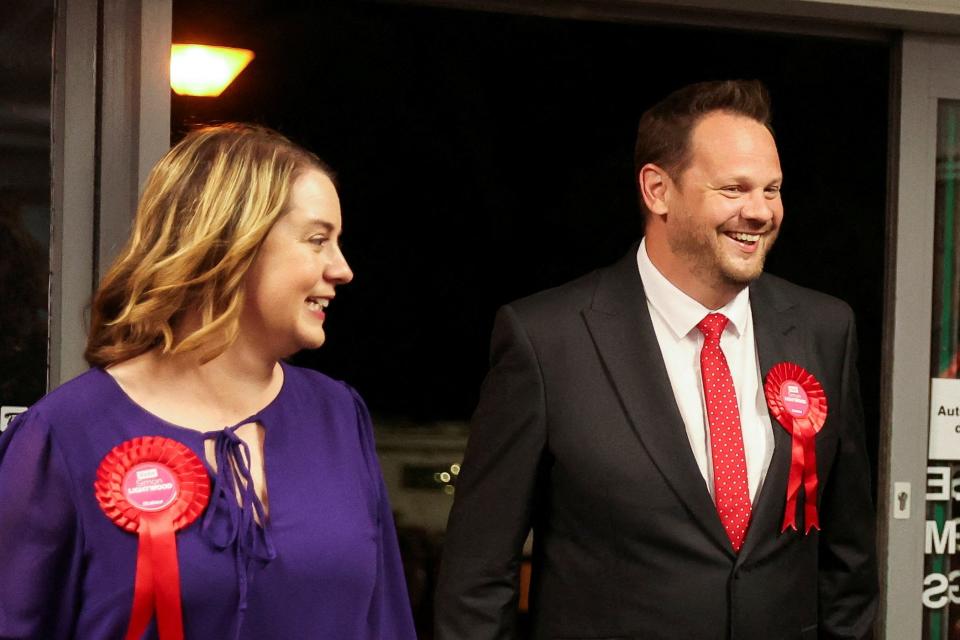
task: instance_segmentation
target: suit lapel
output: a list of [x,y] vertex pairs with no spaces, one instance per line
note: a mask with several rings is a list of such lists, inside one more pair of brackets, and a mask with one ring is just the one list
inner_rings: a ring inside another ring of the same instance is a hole
[[602,272],[593,303],[583,314],[597,349],[634,431],[653,462],[705,532],[732,556],[733,550],[718,517],[716,510],[693,454],[674,396],[650,316],[637,266],[636,245],[622,260]]
[[[801,363],[805,360],[799,331],[790,312],[792,304],[778,295],[769,278],[762,277],[751,285],[751,305],[761,377],[760,384],[764,384],[766,375],[775,364],[786,361]],[[762,484],[759,497],[756,501],[749,528],[736,564],[741,564],[769,531],[779,531],[781,526],[791,459],[791,437],[774,418],[770,416],[774,437],[774,452]]]

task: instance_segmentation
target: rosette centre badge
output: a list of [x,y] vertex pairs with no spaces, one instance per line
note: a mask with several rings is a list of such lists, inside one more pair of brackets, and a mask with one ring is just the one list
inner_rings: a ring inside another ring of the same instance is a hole
[[795,418],[801,418],[806,416],[809,411],[809,401],[806,393],[800,384],[793,380],[788,380],[781,384],[780,395],[785,408],[790,415]]
[[126,474],[123,481],[123,490],[128,502],[134,507],[143,511],[154,512],[163,510],[172,505],[179,493],[179,482],[170,469],[164,465],[157,463],[141,463],[130,469]]

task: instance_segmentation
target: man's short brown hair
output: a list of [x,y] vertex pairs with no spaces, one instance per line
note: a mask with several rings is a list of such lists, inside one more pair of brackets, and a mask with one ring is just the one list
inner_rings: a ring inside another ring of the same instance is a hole
[[772,134],[770,97],[766,87],[758,80],[727,80],[701,82],[683,87],[675,91],[643,113],[639,122],[634,157],[636,177],[644,164],[653,163],[664,169],[677,181],[690,160],[690,141],[692,131],[701,118],[712,112],[719,111],[750,118],[764,125]]

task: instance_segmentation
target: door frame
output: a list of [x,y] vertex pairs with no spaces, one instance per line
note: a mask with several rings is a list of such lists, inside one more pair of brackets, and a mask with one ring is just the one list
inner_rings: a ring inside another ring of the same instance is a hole
[[[139,191],[151,166],[170,146],[169,46],[171,42],[172,0],[100,0],[57,3],[53,86],[50,323],[48,389],[84,371],[83,349],[86,341],[85,310],[97,281],[127,235]],[[960,37],[920,35],[909,31],[895,37],[891,102],[889,194],[881,408],[878,513],[882,598],[877,638],[920,638],[921,628],[927,439],[933,270],[936,103],[939,98],[960,98]],[[648,1],[629,8],[622,2],[591,10],[583,3],[565,3],[574,18],[636,20],[685,25],[736,26],[736,17],[712,18],[708,7],[678,13]],[[865,12],[860,23],[831,18],[828,7],[798,25],[787,10],[770,9],[766,2],[769,31],[871,38],[881,33]],[[914,502],[908,519],[894,519],[890,509],[896,482],[909,482]],[[486,2],[473,2],[489,9],[538,13],[531,2]],[[464,0],[431,1],[393,0],[410,4],[468,5]],[[945,16],[942,24],[954,25],[958,16]],[[764,28],[753,19],[748,28]],[[905,21],[900,28],[917,28]]]
[[51,127],[51,230],[47,380],[48,391],[88,368],[83,356],[88,328],[88,304],[99,280],[128,234],[139,193],[151,167],[169,147],[170,113],[169,63],[173,0],[62,0],[57,3],[54,31]]

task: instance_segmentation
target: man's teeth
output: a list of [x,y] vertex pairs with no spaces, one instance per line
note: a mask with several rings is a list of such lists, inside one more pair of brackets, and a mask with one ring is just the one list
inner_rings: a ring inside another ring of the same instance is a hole
[[748,242],[757,242],[760,238],[760,234],[756,234],[740,233],[736,232],[729,234],[732,238],[739,241]]

